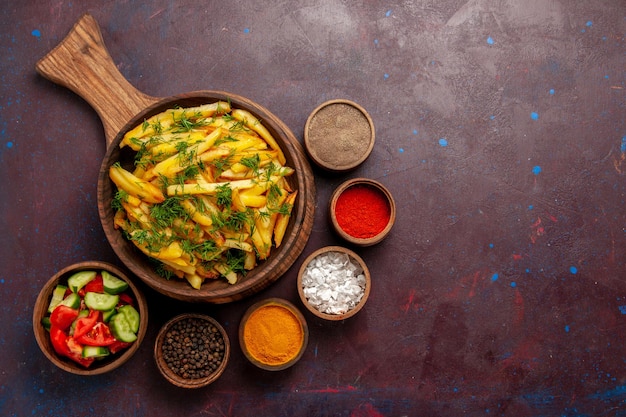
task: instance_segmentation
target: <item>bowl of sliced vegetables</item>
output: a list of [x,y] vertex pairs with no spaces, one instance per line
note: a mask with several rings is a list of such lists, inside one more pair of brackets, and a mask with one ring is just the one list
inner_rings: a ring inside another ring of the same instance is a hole
[[88,261],[74,264],[60,270],[44,285],[37,298],[33,312],[33,328],[36,340],[44,355],[56,366],[70,373],[81,375],[96,375],[114,370],[129,360],[138,349],[146,333],[148,320],[147,303],[142,293],[122,270],[113,265],[98,261]]

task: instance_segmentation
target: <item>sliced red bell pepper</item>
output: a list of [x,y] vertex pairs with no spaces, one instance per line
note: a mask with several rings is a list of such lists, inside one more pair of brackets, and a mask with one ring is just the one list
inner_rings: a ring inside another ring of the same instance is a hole
[[133,342],[124,342],[116,340],[114,340],[116,341],[112,344],[108,346],[111,353],[114,354],[129,347],[129,346],[133,344]]
[[96,323],[101,320],[101,312],[96,310],[90,310],[89,315],[86,317],[79,318],[76,323],[74,332],[73,337],[77,339],[79,338],[93,328]]
[[94,359],[92,358],[82,358],[82,348],[72,337],[68,337],[66,333],[57,326],[51,326],[50,333],[51,340],[54,350],[61,356],[68,358],[85,367],[89,367],[93,363]]
[[116,340],[112,335],[108,325],[103,322],[98,321],[87,333],[81,335],[78,337],[75,336],[76,341],[84,345],[95,346],[108,346],[113,344]]
[[74,320],[78,317],[79,311],[64,305],[58,305],[53,311],[50,317],[51,327],[56,327],[65,332],[70,327]]
[[85,293],[88,292],[104,293],[104,287],[102,275],[98,273],[95,278],[90,281],[85,285],[84,290]]
[[120,295],[119,293],[119,299],[118,306],[124,305],[127,304],[134,305],[134,301],[132,297],[129,295],[125,293],[121,293]]
[[56,326],[51,325],[50,332],[50,336],[52,345],[55,351],[60,355],[66,357],[69,355],[69,350],[66,342],[67,336],[63,330]]

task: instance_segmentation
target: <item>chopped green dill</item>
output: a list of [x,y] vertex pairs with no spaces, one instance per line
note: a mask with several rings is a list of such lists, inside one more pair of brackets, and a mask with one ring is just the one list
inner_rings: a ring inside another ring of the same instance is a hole
[[150,213],[156,224],[160,227],[166,227],[170,226],[178,219],[186,219],[189,217],[187,213],[180,204],[182,197],[170,197],[161,203],[152,205]]
[[171,130],[175,133],[188,132],[192,130],[206,125],[207,123],[206,119],[202,118],[202,114],[198,112],[188,116],[186,112],[183,112],[178,120],[174,119],[174,125]]
[[188,142],[184,141],[180,141],[176,143],[175,144],[175,148],[178,153],[180,153],[184,154],[188,148],[189,146]]
[[217,247],[213,241],[207,240],[198,244],[194,244],[189,241],[183,241],[183,251],[198,257],[199,258],[204,261],[209,261],[214,259],[221,254],[221,250]]
[[216,187],[216,197],[218,205],[226,207],[230,207],[232,203],[232,190],[229,183]]
[[233,124],[229,129],[230,131],[241,132],[246,132],[250,131],[250,130],[243,121],[238,121],[234,123]]
[[149,259],[152,260],[154,264],[154,269],[157,274],[158,275],[165,279],[169,280],[173,278],[176,278],[176,275],[161,262],[153,258]]
[[159,119],[151,125],[156,134],[161,134],[163,130],[163,127]]
[[281,206],[277,209],[277,213],[280,214],[284,215],[288,215],[291,213],[293,205],[288,203],[284,203],[280,205]]
[[165,189],[166,188],[171,184],[171,179],[166,176],[162,174],[159,174],[158,179],[159,177],[159,181]]
[[227,266],[231,272],[232,271],[236,273],[245,274],[245,270],[244,266],[245,262],[245,252],[240,250],[232,249],[226,252],[226,260]]
[[140,229],[139,230],[135,230],[132,234],[132,240],[136,242],[141,245],[145,244],[149,240],[149,236],[148,231]]
[[141,146],[143,143],[143,141],[139,138],[135,137],[131,137],[130,139],[129,137],[129,142],[137,146]]
[[268,189],[267,192],[267,198],[268,206],[275,206],[280,196],[282,196],[282,193],[280,188],[276,183],[272,183]]
[[258,172],[258,171],[260,164],[260,157],[258,153],[257,153],[253,155],[253,156],[241,158],[240,163],[246,167],[254,172]]
[[233,155],[232,151],[230,154],[225,156],[221,158],[218,158],[210,162],[210,165],[214,167],[216,170],[216,177],[219,177],[218,176],[232,165],[232,153]]
[[192,179],[197,177],[199,175],[200,171],[200,170],[199,166],[195,165],[190,165],[183,170],[183,174],[184,178],[188,179]]
[[126,202],[128,198],[128,194],[126,191],[122,190],[118,190],[115,194],[111,202],[111,206],[114,211],[122,210],[123,209],[122,202]]
[[208,206],[203,198],[193,198],[192,196],[191,201],[198,212],[203,214],[210,213]]
[[237,142],[239,140],[229,135],[224,135],[215,141],[214,146],[218,146],[222,144],[223,143],[233,142]]
[[245,224],[250,224],[252,218],[251,213],[247,211],[245,212],[233,211],[224,219],[223,223],[223,227],[227,228],[234,231],[242,230]]

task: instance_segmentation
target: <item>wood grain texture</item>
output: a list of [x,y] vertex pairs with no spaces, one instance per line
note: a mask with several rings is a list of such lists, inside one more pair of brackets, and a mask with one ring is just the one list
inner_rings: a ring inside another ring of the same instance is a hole
[[48,54],[36,63],[36,69],[41,75],[58,84],[69,88],[88,102],[98,114],[104,126],[107,147],[111,143],[121,128],[135,115],[158,100],[137,90],[124,78],[115,65],[104,43],[98,23],[91,14],[84,14],[63,41]]

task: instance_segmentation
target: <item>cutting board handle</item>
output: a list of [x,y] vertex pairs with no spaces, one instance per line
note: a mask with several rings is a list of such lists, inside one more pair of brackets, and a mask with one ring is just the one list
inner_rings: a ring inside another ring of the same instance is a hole
[[63,41],[44,57],[36,63],[36,71],[46,78],[75,92],[89,103],[98,114],[103,124],[107,148],[111,144],[122,128],[135,116],[149,106],[155,103],[160,99],[142,93],[129,83],[119,71],[112,59],[104,43],[99,26],[94,17],[89,14],[85,14],[78,21]]

